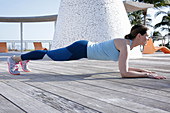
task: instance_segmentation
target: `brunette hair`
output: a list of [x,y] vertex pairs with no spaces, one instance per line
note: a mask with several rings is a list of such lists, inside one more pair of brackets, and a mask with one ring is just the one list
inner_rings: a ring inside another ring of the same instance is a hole
[[131,29],[130,34],[127,34],[125,37],[125,39],[130,39],[131,40],[135,39],[135,38],[139,32],[142,36],[143,35],[147,32],[148,28],[146,26],[142,25],[134,25]]

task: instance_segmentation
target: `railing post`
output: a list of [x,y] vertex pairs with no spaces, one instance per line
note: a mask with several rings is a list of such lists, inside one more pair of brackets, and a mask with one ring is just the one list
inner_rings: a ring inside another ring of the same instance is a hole
[[20,23],[21,27],[20,25],[21,35],[21,53],[23,53],[23,23],[22,22]]
[[26,42],[25,42],[25,49],[26,51],[28,47],[28,43]]
[[49,50],[51,50],[51,45],[52,45],[50,41],[49,43]]
[[12,42],[12,50],[15,50],[15,42]]

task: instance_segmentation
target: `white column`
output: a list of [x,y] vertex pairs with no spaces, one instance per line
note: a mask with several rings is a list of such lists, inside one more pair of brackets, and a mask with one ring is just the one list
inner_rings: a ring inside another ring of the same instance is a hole
[[[55,33],[52,46],[52,49],[66,46],[77,40],[87,40],[95,42],[100,42],[111,39],[116,38],[124,38],[124,36],[130,32],[130,30],[131,26],[126,12],[123,4],[122,0],[62,0],[61,2],[58,16],[57,21]],[[141,56],[140,48],[136,49],[140,55]],[[135,53],[137,53],[136,51],[135,49]]]

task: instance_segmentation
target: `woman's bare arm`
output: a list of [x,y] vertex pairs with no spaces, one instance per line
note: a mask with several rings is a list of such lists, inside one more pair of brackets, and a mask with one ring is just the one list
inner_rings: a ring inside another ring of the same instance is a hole
[[128,71],[133,71],[142,72],[155,73],[157,72],[147,70],[145,69],[141,69],[130,67],[129,66]]
[[151,72],[140,69],[133,68],[129,68],[128,61],[128,54],[130,50],[130,46],[126,44],[126,43],[125,41],[121,41],[118,45],[119,45],[118,47],[120,51],[119,62],[119,68],[121,76],[124,77],[132,78],[135,77],[135,78],[138,77],[146,77],[158,79],[165,79],[165,77],[156,75],[157,74],[151,73]]

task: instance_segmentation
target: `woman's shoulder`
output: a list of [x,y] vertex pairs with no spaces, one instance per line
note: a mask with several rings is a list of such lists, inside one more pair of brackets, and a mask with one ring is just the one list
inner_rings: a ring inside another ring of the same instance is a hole
[[118,38],[114,39],[114,42],[120,44],[124,44],[128,41],[125,39],[121,38]]
[[125,39],[117,38],[119,39],[114,39],[114,42],[117,49],[120,50],[121,48],[125,48],[124,49],[128,46],[126,45],[129,45],[129,40]]
[[127,39],[119,38],[115,39],[114,40],[115,43],[123,44],[130,45],[131,41]]

